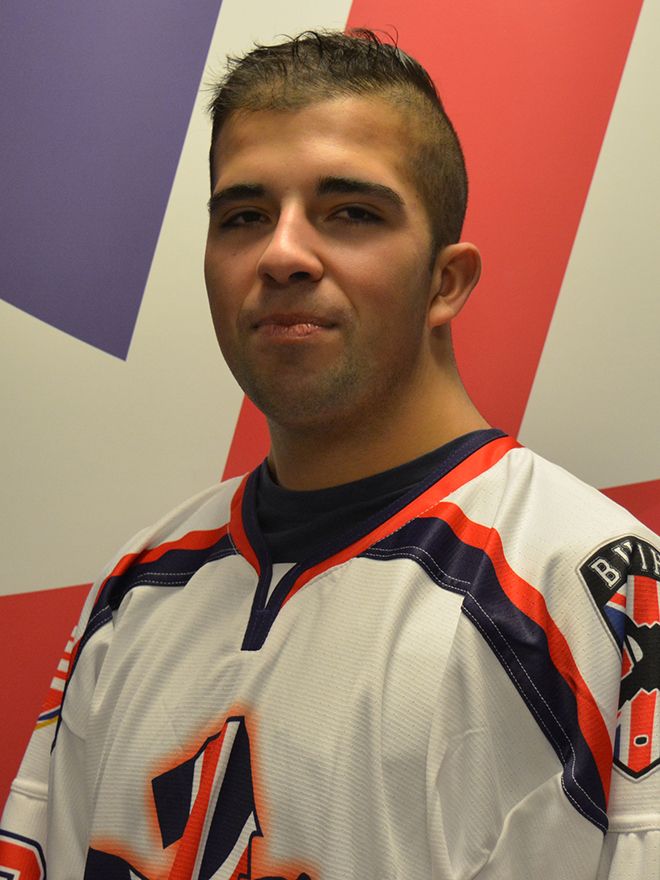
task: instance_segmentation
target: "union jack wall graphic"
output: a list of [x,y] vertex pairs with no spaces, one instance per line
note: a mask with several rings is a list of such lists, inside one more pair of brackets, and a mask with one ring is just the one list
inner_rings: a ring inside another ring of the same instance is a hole
[[205,301],[201,266],[205,232],[207,123],[203,83],[220,71],[224,54],[311,27],[367,26],[398,32],[401,45],[423,61],[434,77],[463,141],[471,174],[471,200],[464,237],[480,245],[486,271],[456,331],[457,354],[467,386],[488,420],[605,491],[654,528],[660,528],[657,310],[660,155],[660,4],[655,0],[592,0],[531,4],[521,0],[377,0],[198,0],[49,4],[25,0],[5,8],[0,43],[1,120],[0,325],[2,356],[3,577],[0,586],[1,715],[0,806],[36,719],[47,724],[49,703],[39,712],[50,682],[66,677],[65,665],[53,675],[87,587],[105,561],[129,535],[222,474],[237,474],[254,464],[267,450],[263,420],[243,399],[217,352]]

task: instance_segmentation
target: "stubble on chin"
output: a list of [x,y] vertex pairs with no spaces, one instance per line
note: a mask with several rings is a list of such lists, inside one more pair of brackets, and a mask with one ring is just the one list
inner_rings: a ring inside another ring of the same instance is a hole
[[348,364],[343,369],[331,371],[318,375],[301,370],[299,374],[288,375],[283,371],[274,371],[270,374],[259,376],[249,374],[236,378],[248,397],[270,422],[282,429],[330,431],[332,425],[340,421],[347,422],[358,385],[358,372]]

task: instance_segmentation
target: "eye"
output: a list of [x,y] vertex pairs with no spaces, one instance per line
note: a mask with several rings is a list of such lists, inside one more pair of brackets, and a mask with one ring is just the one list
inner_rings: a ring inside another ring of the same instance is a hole
[[349,205],[341,208],[335,212],[333,216],[337,219],[350,224],[359,224],[378,223],[382,222],[381,217],[370,209],[357,205]]
[[243,209],[232,214],[222,220],[220,226],[225,229],[246,227],[253,226],[266,222],[267,218],[262,212],[256,209]]

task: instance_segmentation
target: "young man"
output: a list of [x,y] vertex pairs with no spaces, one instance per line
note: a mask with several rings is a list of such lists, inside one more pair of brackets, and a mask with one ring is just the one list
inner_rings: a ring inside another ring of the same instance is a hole
[[660,736],[658,587],[660,554],[649,530],[596,492],[485,424],[462,388],[452,355],[450,324],[479,278],[480,259],[475,245],[459,242],[467,189],[461,149],[427,76],[414,60],[369,35],[307,35],[234,61],[213,102],[210,220],[205,271],[219,345],[237,380],[268,418],[272,443],[268,460],[248,476],[211,488],[135,538],[95,585],[78,627],[64,699],[40,719],[4,814],[0,853],[8,875],[63,879],[204,878],[523,880],[657,878],[660,868]]

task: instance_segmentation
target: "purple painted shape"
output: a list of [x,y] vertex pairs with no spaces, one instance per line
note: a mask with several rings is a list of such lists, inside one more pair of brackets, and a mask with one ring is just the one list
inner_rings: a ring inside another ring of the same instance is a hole
[[191,111],[222,0],[116,0],[109,4],[77,0],[53,4],[30,0],[16,0],[3,6],[0,39],[0,297],[36,317],[117,357],[126,357]]

